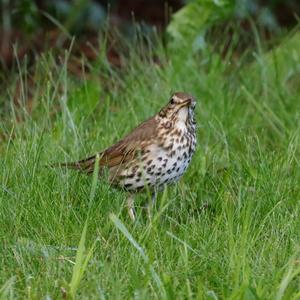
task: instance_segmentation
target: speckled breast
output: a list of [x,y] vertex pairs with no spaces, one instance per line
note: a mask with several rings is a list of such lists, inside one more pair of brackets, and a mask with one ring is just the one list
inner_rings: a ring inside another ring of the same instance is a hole
[[160,188],[167,184],[175,182],[183,175],[189,165],[194,152],[195,152],[196,143],[195,128],[193,127],[185,130],[180,134],[173,134],[170,132],[163,137],[158,144],[150,144],[143,150],[144,154],[138,158],[124,169],[120,174],[120,178],[119,185],[123,186],[126,190],[131,191],[143,189],[147,186],[151,188],[155,187]]

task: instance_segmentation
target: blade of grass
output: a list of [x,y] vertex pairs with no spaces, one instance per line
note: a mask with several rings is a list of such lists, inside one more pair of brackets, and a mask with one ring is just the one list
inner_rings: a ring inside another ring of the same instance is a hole
[[159,276],[152,265],[150,263],[149,258],[144,250],[133,237],[131,234],[118,217],[111,213],[110,218],[111,220],[114,224],[124,235],[133,246],[134,246],[141,256],[146,264],[149,265],[149,268],[153,279],[157,286],[160,293],[160,298],[165,298],[165,292],[163,284]]
[[300,267],[296,268],[295,267],[295,257],[292,258],[289,264],[289,267],[287,271],[284,275],[279,286],[279,289],[277,293],[275,298],[276,300],[280,300],[284,298],[285,291],[286,291],[289,285],[294,278],[300,274]]
[[86,240],[86,236],[88,227],[88,223],[92,204],[93,200],[94,200],[98,177],[99,169],[99,155],[96,155],[96,157],[93,174],[93,178],[91,190],[89,200],[89,204],[88,213],[81,236],[78,248],[76,255],[75,264],[73,268],[72,278],[69,285],[70,289],[70,295],[74,300],[80,283],[83,277],[85,271],[87,267],[88,263],[92,256],[94,251],[97,240],[95,240],[91,248],[87,252],[85,246]]
[[12,276],[4,283],[0,289],[0,299],[11,299],[15,298],[13,296],[12,290],[13,292],[13,286],[15,282],[15,276]]
[[73,270],[72,277],[71,281],[69,285],[70,289],[70,294],[72,298],[74,300],[80,283],[83,277],[85,271],[87,267],[88,263],[92,256],[97,240],[93,243],[92,247],[86,253],[85,241],[86,243],[86,236],[88,225],[87,221],[86,221],[82,232],[78,248],[76,255],[75,264]]
[[242,86],[241,89],[244,93],[246,97],[247,100],[255,106],[255,107],[270,125],[273,130],[279,135],[277,136],[283,137],[284,133],[283,131],[284,129],[285,128],[280,119],[271,109],[267,104],[263,103],[259,103],[254,97],[248,90],[245,86]]

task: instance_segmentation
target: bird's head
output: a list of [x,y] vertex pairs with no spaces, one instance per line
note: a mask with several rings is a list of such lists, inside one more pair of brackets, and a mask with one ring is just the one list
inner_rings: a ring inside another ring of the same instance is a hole
[[173,120],[173,119],[177,119],[181,120],[185,122],[188,117],[192,117],[195,108],[196,102],[195,98],[191,95],[186,93],[180,92],[175,92],[171,97],[168,103],[165,107],[163,107],[159,113],[160,118],[165,118]]

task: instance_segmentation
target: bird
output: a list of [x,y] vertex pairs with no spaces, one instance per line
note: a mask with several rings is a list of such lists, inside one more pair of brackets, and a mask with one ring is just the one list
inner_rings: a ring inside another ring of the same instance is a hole
[[111,185],[122,189],[128,192],[127,203],[130,218],[136,220],[136,215],[134,207],[134,198],[136,193],[147,190],[152,192],[152,202],[155,203],[157,192],[163,189],[167,185],[178,181],[188,168],[196,148],[196,124],[194,110],[195,112],[196,101],[195,97],[185,92],[177,92],[172,94],[167,104],[156,114],[139,125],[122,139],[106,149],[90,157],[74,162],[60,163],[59,166],[73,169],[81,171],[91,175],[94,171],[96,160],[99,165],[99,172],[100,176],[107,172],[109,181]]

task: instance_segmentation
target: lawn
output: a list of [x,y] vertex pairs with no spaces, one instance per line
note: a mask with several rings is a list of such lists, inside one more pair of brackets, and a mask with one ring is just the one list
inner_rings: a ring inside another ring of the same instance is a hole
[[[268,52],[258,37],[254,47],[242,55],[229,50],[225,56],[211,46],[197,54],[184,51],[168,54],[158,41],[143,47],[137,39],[126,57],[126,65],[121,71],[111,67],[100,53],[98,64],[85,73],[81,80],[72,77],[68,72],[68,52],[58,64],[51,52],[42,56],[36,63],[34,77],[34,94],[29,96],[28,84],[22,75],[27,72],[23,64],[16,70],[14,80],[21,78],[20,104],[16,106],[11,92],[14,83],[1,93],[0,154],[0,294],[3,299],[68,299],[75,296],[79,299],[191,299],[300,299],[300,165],[300,130],[299,37],[297,33],[288,37]],[[149,218],[142,205],[150,199],[147,193],[138,196],[136,202],[138,217],[137,222],[132,222],[127,213],[125,192],[111,188],[104,178],[90,177],[75,171],[49,167],[50,163],[76,160],[95,153],[115,142],[142,121],[156,113],[176,90],[193,94],[197,100],[196,114],[198,142],[197,149],[188,171],[177,185],[170,186],[159,195],[157,205]]]

